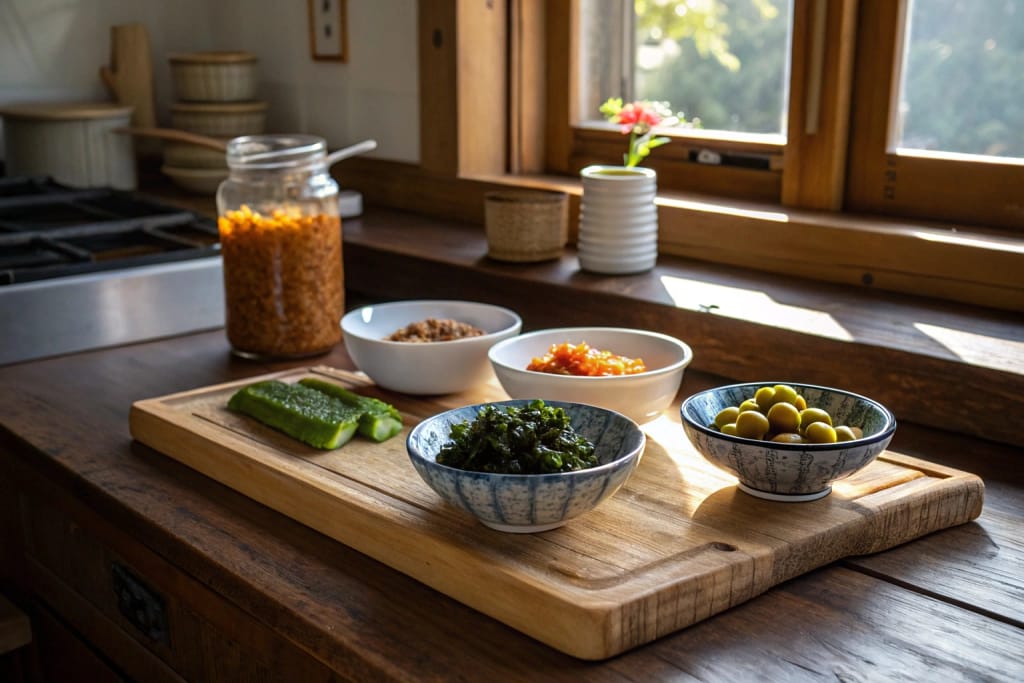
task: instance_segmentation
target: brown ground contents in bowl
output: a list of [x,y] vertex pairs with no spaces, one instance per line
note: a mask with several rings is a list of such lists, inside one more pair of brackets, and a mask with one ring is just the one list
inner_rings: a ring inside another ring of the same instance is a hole
[[326,352],[341,340],[340,318],[344,311],[341,229],[340,218],[328,215],[300,216],[277,211],[266,217],[243,207],[219,217],[226,303],[227,336],[235,351],[261,356],[297,357]]
[[485,334],[484,331],[470,324],[451,319],[441,319],[429,318],[408,325],[396,331],[384,339],[391,341],[421,343],[456,340],[461,338],[481,336]]

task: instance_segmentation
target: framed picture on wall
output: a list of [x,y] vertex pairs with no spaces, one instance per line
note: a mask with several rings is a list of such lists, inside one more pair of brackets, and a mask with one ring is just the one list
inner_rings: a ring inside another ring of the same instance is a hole
[[346,0],[308,0],[311,56],[315,60],[321,60],[347,62],[347,33],[347,21]]

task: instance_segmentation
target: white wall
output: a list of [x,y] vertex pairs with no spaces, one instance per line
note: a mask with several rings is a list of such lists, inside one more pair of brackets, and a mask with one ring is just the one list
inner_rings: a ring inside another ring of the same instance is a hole
[[161,124],[169,125],[169,107],[174,98],[166,54],[181,51],[243,49],[260,58],[261,98],[269,100],[268,132],[310,133],[324,136],[332,149],[373,137],[379,148],[369,156],[416,163],[419,155],[416,0],[348,0],[348,63],[316,61],[310,57],[307,0],[0,0],[0,106],[20,102],[109,100],[97,73],[110,59],[110,26],[139,21],[147,26],[153,58],[157,111]]

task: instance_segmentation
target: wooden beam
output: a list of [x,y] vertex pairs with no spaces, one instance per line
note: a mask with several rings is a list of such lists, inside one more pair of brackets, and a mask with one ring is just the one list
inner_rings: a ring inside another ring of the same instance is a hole
[[545,115],[547,102],[546,91],[546,25],[547,9],[543,0],[510,0],[509,41],[509,172],[513,174],[524,173],[543,173],[546,153]]
[[508,0],[458,0],[457,29],[458,111],[459,174],[504,173],[507,167],[508,91]]
[[490,0],[484,3],[467,0],[420,0],[418,21],[420,97],[420,163],[424,170],[452,176],[479,173],[500,173],[506,170],[507,92],[507,0]]
[[797,0],[794,9],[792,71],[787,136],[782,184],[782,201],[784,205],[836,211],[842,208],[847,156],[847,139],[852,83],[858,0]]
[[456,176],[458,169],[458,105],[456,58],[456,4],[451,0],[419,0],[418,33],[420,129],[420,165],[426,171]]
[[567,174],[572,171],[570,158],[573,138],[572,126],[578,119],[575,94],[577,90],[578,15],[577,2],[573,0],[549,0],[546,5],[547,40],[546,47],[546,57],[547,61],[545,142],[546,154],[545,164],[547,172]]

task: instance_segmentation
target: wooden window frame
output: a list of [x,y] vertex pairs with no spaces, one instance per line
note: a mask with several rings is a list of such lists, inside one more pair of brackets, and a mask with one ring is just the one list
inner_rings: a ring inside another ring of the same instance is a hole
[[[1024,264],[1024,242],[1004,228],[1023,225],[1022,207],[1013,188],[1024,187],[1024,178],[1015,175],[995,177],[998,164],[983,164],[977,180],[959,186],[961,201],[942,200],[934,194],[951,191],[959,182],[952,178],[929,191],[939,161],[891,154],[877,155],[866,167],[863,157],[889,130],[870,117],[888,119],[890,79],[895,78],[892,59],[900,47],[896,42],[905,0],[795,0],[786,145],[774,150],[739,140],[713,139],[699,133],[669,133],[675,139],[644,163],[659,172],[659,193],[666,198],[660,215],[662,251],[705,260],[1024,311],[1024,290],[1019,273]],[[571,140],[569,144],[548,145],[547,172],[575,174],[582,165],[617,158],[623,143],[618,132],[596,131],[573,125],[580,117],[563,93],[575,92],[577,4],[574,0],[557,0],[547,4],[549,77],[546,136]],[[764,172],[689,163],[689,151],[701,147],[724,153],[761,152],[783,160]],[[900,174],[900,206],[891,201],[868,203],[859,192],[869,178],[892,183],[894,163]],[[1009,220],[994,220],[990,213],[968,210],[979,202],[1002,206]],[[882,85],[879,64],[869,61],[889,52]],[[711,197],[711,207],[693,201]],[[874,26],[871,32],[857,31],[859,26]]]
[[852,114],[850,179],[847,188],[846,207],[851,210],[919,218],[980,224],[1024,234],[1024,162],[991,158],[956,158],[952,155],[932,155],[893,148],[890,144],[897,114],[890,109],[900,82],[898,55],[902,54],[903,26],[906,19],[907,1],[861,0],[860,25],[873,27],[871,31],[863,31],[859,34]]
[[[823,75],[816,100],[801,88],[791,88],[789,148],[775,151],[776,163],[767,171],[722,167],[693,169],[694,163],[669,167],[691,145],[726,150],[748,149],[708,136],[661,147],[649,165],[659,171],[659,247],[660,253],[856,286],[862,286],[1024,312],[1024,240],[1010,231],[960,221],[952,211],[946,221],[927,220],[846,207],[845,192],[861,179],[847,170],[848,131],[865,125],[858,108],[862,84],[852,76],[856,64],[850,36],[863,12],[877,11],[891,0],[796,0],[792,69],[816,69]],[[623,142],[619,133],[574,129],[576,7],[574,0],[419,0],[420,164],[414,165],[360,159],[347,161],[343,183],[364,192],[371,201],[445,217],[482,222],[483,192],[503,186],[551,187],[569,192],[578,209],[580,165],[590,157],[608,163],[621,155]],[[737,198],[730,190],[738,186],[771,188],[772,197]],[[823,50],[811,51],[813,31],[824,31]],[[817,106],[816,126],[805,125],[811,101]],[[821,7],[829,12],[819,22],[812,13]]]

